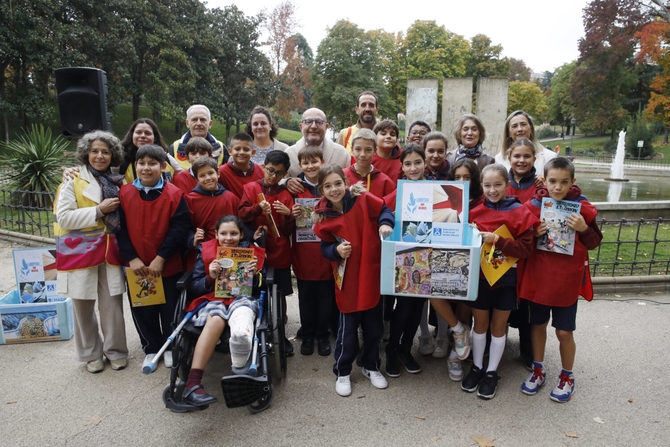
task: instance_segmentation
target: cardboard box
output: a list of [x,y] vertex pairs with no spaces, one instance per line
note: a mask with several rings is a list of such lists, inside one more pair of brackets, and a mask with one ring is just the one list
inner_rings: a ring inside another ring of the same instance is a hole
[[2,324],[0,332],[0,344],[46,341],[67,340],[72,337],[74,329],[72,302],[70,298],[61,298],[58,302],[54,296],[53,301],[45,303],[22,303],[18,290],[13,290],[0,299],[0,320]]

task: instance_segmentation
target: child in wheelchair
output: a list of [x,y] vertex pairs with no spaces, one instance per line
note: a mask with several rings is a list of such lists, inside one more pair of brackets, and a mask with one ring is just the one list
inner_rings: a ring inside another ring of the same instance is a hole
[[[247,248],[251,245],[243,239],[244,232],[242,224],[236,216],[228,215],[220,218],[216,224],[216,238],[202,244],[195,264],[189,290],[189,297],[197,297],[187,306],[187,310],[191,310],[204,301],[208,302],[191,318],[190,323],[193,327],[202,329],[196,343],[190,368],[184,390],[183,402],[198,407],[205,407],[218,399],[205,391],[201,383],[204,370],[214,351],[226,326],[230,328],[229,344],[233,373],[238,374],[243,373],[248,365],[254,337],[254,324],[256,315],[259,311],[258,294],[240,293],[239,276],[245,277],[254,276],[254,285],[258,283],[256,276],[264,261],[264,250],[254,246],[254,258],[242,268],[234,272],[227,270],[232,265],[225,265],[226,259],[217,260],[217,251],[218,247]],[[253,235],[254,240],[261,238],[262,228]],[[220,289],[228,293],[215,293],[217,281]]]

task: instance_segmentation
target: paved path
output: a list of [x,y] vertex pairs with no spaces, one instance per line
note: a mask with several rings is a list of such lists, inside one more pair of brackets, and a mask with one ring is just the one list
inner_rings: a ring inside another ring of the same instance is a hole
[[[481,435],[498,446],[540,445],[555,446],[667,445],[670,431],[670,383],[666,348],[670,333],[670,295],[652,294],[604,298],[581,304],[578,315],[576,377],[577,393],[570,404],[552,403],[547,395],[560,368],[555,337],[550,333],[547,363],[551,384],[532,398],[520,393],[519,388],[527,373],[516,360],[519,341],[515,330],[510,330],[510,339],[499,371],[502,377],[496,398],[488,402],[461,391],[458,385],[448,379],[445,360],[420,358],[424,372],[390,380],[389,390],[374,390],[356,367],[353,374],[353,395],[345,399],[335,395],[332,358],[295,356],[289,360],[289,377],[266,412],[253,416],[245,409],[229,409],[221,402],[200,413],[174,414],[164,408],[160,394],[168,379],[168,370],[162,367],[151,376],[143,376],[139,370],[143,356],[127,310],[127,332],[131,351],[130,368],[117,372],[110,369],[93,376],[73,359],[73,341],[0,346],[0,444],[7,446],[63,445],[74,446],[140,445],[145,446],[201,445],[232,446],[269,445],[305,446],[318,445],[380,445],[473,446],[472,436]],[[221,399],[217,378],[227,373],[227,356],[217,354],[206,372],[205,387]],[[12,287],[11,257],[8,244],[0,242],[0,288],[4,293]],[[296,297],[289,297],[289,335],[295,334],[297,315]]]

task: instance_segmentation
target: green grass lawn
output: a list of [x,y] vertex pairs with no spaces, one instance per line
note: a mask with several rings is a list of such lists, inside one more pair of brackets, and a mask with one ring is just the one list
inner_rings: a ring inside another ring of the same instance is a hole
[[[670,242],[668,238],[670,231],[670,224],[661,224],[656,231],[656,223],[651,222],[640,226],[639,233],[637,224],[623,225],[620,231],[618,223],[606,224],[601,228],[603,235],[603,241],[600,247],[590,251],[589,256],[593,272],[593,265],[597,259],[605,263],[638,261],[643,262],[656,261],[651,264],[651,271],[649,263],[637,265],[631,270],[630,264],[616,265],[614,271],[614,276],[666,274],[670,252]],[[596,267],[596,276],[612,276],[612,264]],[[665,239],[660,242],[636,242],[639,241],[652,241],[660,239]],[[616,244],[616,240],[627,241],[620,244]]]

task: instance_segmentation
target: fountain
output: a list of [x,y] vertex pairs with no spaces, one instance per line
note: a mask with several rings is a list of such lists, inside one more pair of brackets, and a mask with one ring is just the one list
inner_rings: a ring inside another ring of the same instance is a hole
[[625,138],[626,132],[622,130],[619,134],[618,142],[615,157],[613,160],[611,167],[611,172],[610,177],[604,179],[608,181],[621,182],[626,182],[630,180],[625,178],[624,177],[624,171],[625,143]]

